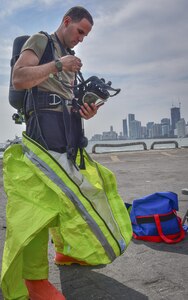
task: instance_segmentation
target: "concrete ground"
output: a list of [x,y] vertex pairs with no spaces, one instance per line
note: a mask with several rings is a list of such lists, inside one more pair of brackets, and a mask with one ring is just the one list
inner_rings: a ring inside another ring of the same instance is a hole
[[[65,294],[67,300],[163,300],[188,300],[188,235],[186,238],[178,244],[170,245],[162,243],[152,243],[132,240],[127,250],[122,256],[118,258],[110,265],[99,267],[83,267],[74,265],[70,266],[58,267],[54,265],[53,261],[54,253],[53,246],[50,242],[49,245],[50,280],[60,290]],[[172,191],[178,194],[179,202],[179,216],[183,217],[188,207],[188,195],[182,194],[181,190],[188,187],[188,149],[172,149],[168,150],[155,150],[132,152],[124,152],[105,154],[92,154],[92,157],[110,169],[116,174],[119,192],[125,202],[132,203],[133,200],[148,194],[161,191]],[[2,173],[0,175],[0,258],[2,257],[2,253],[5,234],[5,209],[6,197],[3,191]],[[0,160],[0,172],[2,172],[2,163]],[[0,299],[3,299],[2,295],[0,290]]]

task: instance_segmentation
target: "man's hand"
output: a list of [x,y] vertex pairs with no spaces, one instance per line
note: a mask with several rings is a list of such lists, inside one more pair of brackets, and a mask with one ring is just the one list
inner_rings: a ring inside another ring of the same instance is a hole
[[66,71],[76,72],[80,71],[81,67],[82,67],[82,63],[80,59],[78,57],[71,55],[67,55],[60,58],[60,59],[62,63],[63,67],[63,70]]
[[96,115],[98,108],[93,102],[91,105],[89,105],[86,103],[85,103],[81,106],[81,110],[80,108],[79,112],[82,118],[83,118],[87,120],[91,118],[95,115]]

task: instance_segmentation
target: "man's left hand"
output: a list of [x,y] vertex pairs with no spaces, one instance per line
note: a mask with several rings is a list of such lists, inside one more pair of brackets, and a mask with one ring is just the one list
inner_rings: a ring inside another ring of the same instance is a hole
[[93,103],[89,105],[86,103],[84,103],[81,107],[81,109],[79,110],[81,117],[87,120],[91,118],[95,115],[96,115],[98,108],[94,103]]

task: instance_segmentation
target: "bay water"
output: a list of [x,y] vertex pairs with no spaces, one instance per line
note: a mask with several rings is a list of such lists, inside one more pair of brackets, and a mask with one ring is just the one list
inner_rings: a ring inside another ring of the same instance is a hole
[[[95,145],[99,145],[101,146],[95,148],[97,154],[98,153],[114,152],[121,151],[138,151],[143,150],[143,143],[145,143],[148,151],[149,150],[150,150],[153,143],[156,143],[153,149],[168,149],[175,148],[175,144],[174,143],[170,143],[170,141],[177,142],[178,146],[178,148],[187,147],[188,147],[188,138],[169,138],[167,139],[151,139],[131,140],[118,140],[98,141],[92,141],[90,140],[86,149],[88,153],[92,154],[92,150]],[[3,154],[3,151],[1,151],[5,146],[5,143],[0,143],[0,158],[2,158]],[[159,142],[160,142],[160,144],[156,144]],[[108,146],[111,145],[113,146]]]

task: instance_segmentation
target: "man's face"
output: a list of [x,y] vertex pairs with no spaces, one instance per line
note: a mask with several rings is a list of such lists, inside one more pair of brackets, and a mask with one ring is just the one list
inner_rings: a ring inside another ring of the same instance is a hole
[[65,29],[63,39],[64,37],[64,42],[66,47],[70,48],[74,48],[78,43],[83,41],[83,40],[88,34],[91,31],[92,27],[92,26],[88,20],[84,18],[81,21],[74,23],[70,17],[67,17],[64,21]]

